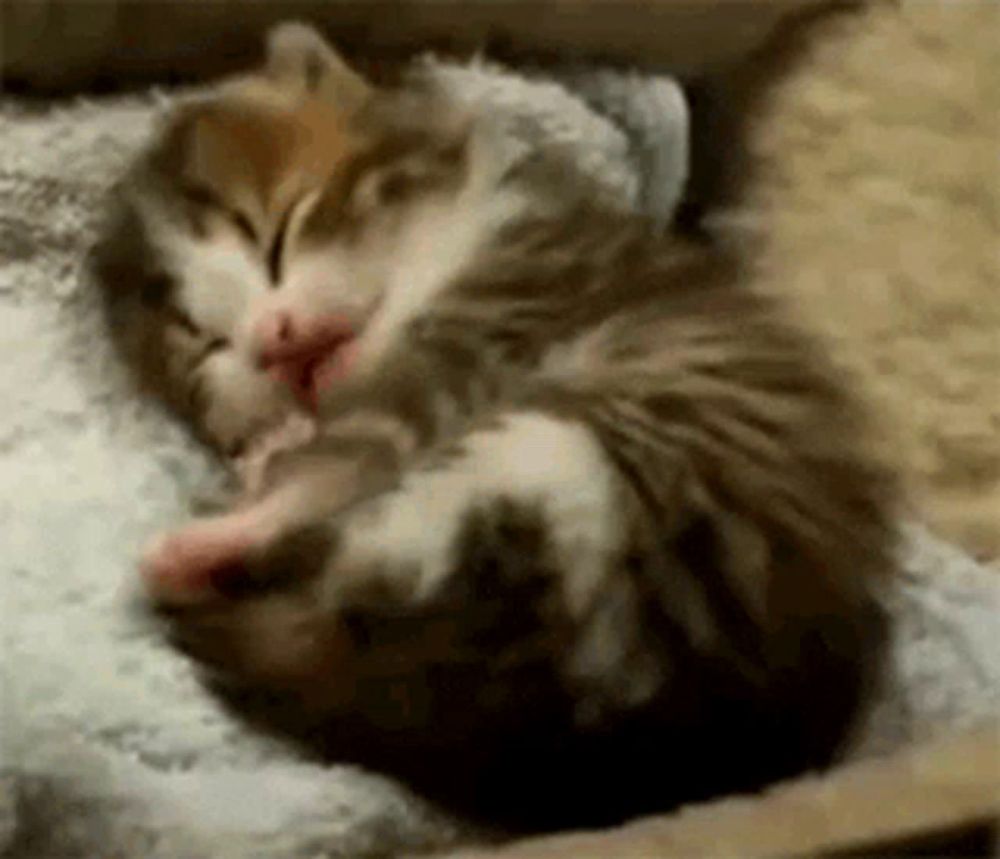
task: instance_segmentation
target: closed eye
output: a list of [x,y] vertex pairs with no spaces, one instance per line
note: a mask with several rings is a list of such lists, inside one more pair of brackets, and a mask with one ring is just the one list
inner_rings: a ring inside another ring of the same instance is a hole
[[167,305],[164,309],[171,323],[178,326],[194,339],[204,341],[189,362],[189,372],[193,371],[212,355],[223,349],[229,348],[230,344],[228,338],[217,336],[209,337],[184,310],[172,305]]
[[209,393],[206,387],[207,383],[206,375],[203,369],[207,360],[219,352],[229,347],[229,342],[223,338],[214,338],[206,343],[193,357],[188,366],[187,375],[189,382],[188,396],[191,406],[199,413],[203,413],[208,406]]
[[260,237],[250,218],[243,212],[230,206],[212,189],[198,185],[193,185],[182,189],[183,196],[192,204],[200,209],[211,209],[220,213],[229,220],[248,241],[256,245],[260,245]]
[[284,212],[267,255],[267,264],[269,276],[272,284],[276,285],[280,282],[282,257],[287,233],[295,207],[291,206]]
[[192,336],[198,338],[202,337],[202,330],[186,312],[182,309],[173,305],[164,305],[163,311],[167,316],[169,321],[178,326]]
[[233,223],[245,238],[254,245],[259,245],[259,238],[257,232],[249,218],[241,212],[231,210],[228,214]]
[[198,355],[197,364],[201,364],[210,357],[216,353],[225,349],[229,348],[229,342],[226,338],[216,337],[207,342]]

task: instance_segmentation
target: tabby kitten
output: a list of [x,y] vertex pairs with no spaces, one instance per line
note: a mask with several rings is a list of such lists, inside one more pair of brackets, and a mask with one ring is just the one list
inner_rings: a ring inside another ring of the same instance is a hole
[[310,29],[286,25],[273,35],[266,69],[178,107],[122,187],[121,209],[98,256],[98,269],[124,350],[140,376],[226,450],[297,414],[316,425],[312,440],[268,458],[259,483],[231,513],[196,522],[153,543],[142,562],[151,597],[170,614],[174,639],[234,688],[263,688],[286,720],[316,739],[343,741],[335,753],[400,772],[419,787],[509,822],[531,826],[596,824],[765,781],[828,760],[845,736],[880,653],[884,622],[871,594],[892,556],[891,480],[870,456],[857,406],[817,350],[784,320],[780,307],[739,287],[737,266],[710,247],[653,235],[641,218],[602,207],[558,152],[543,152],[514,168],[501,162],[487,124],[470,120],[416,81],[390,92],[366,84]]

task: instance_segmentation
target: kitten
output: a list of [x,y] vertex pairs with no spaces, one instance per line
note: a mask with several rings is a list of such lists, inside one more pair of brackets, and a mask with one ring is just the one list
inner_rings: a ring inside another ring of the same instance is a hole
[[487,125],[459,114],[426,86],[378,91],[359,77],[314,32],[292,25],[274,33],[267,68],[178,108],[124,186],[121,211],[99,255],[101,279],[126,352],[139,375],[225,450],[296,414],[316,422],[313,440],[269,458],[259,485],[229,514],[198,521],[155,542],[142,561],[152,598],[171,613],[175,640],[229,683],[263,689],[312,732],[350,741],[337,752],[401,772],[418,786],[524,826],[598,824],[723,791],[743,789],[830,759],[849,727],[882,652],[883,620],[871,590],[891,565],[893,480],[868,452],[863,417],[822,354],[786,322],[778,305],[740,287],[738,266],[710,246],[652,234],[641,218],[602,207],[559,152],[543,152],[512,169],[501,163]]

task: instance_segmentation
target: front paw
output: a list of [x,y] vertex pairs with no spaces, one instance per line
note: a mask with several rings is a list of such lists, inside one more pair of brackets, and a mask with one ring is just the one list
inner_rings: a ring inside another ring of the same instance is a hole
[[201,602],[213,598],[227,578],[242,576],[245,563],[252,551],[252,536],[234,516],[222,516],[197,521],[183,528],[157,536],[143,551],[139,566],[143,583],[149,596],[157,603],[178,605]]
[[243,528],[234,526],[232,517],[197,523],[155,541],[143,560],[143,577],[156,614],[165,622],[169,640],[227,686],[249,686],[294,692],[304,702],[325,706],[344,688],[333,683],[338,667],[349,659],[351,641],[332,610],[325,609],[321,572],[329,565],[333,550],[328,529],[316,527],[296,529],[263,545],[252,542]]
[[221,598],[244,596],[314,578],[323,570],[334,549],[334,530],[324,525],[302,526],[281,530],[257,507],[199,521],[155,539],[145,551],[140,562],[140,572],[147,592],[154,602],[163,605],[184,605],[207,602]]

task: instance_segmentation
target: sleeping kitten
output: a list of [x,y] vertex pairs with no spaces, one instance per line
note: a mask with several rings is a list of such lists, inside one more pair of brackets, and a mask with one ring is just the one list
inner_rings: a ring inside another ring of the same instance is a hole
[[260,481],[231,513],[200,521],[156,541],[142,561],[151,596],[172,615],[176,641],[230,682],[263,689],[312,732],[349,742],[337,752],[398,771],[425,789],[523,825],[596,824],[764,781],[827,761],[845,735],[880,654],[883,623],[870,592],[892,557],[891,479],[867,453],[862,417],[821,354],[785,321],[778,306],[739,287],[737,267],[710,248],[652,234],[640,218],[602,208],[559,153],[544,152],[511,170],[498,159],[488,127],[459,114],[427,87],[376,90],[360,78],[311,30],[284,26],[273,36],[267,68],[179,107],[123,187],[123,207],[99,256],[101,276],[125,351],[140,375],[225,450],[296,414],[316,423],[313,440],[269,458]]

